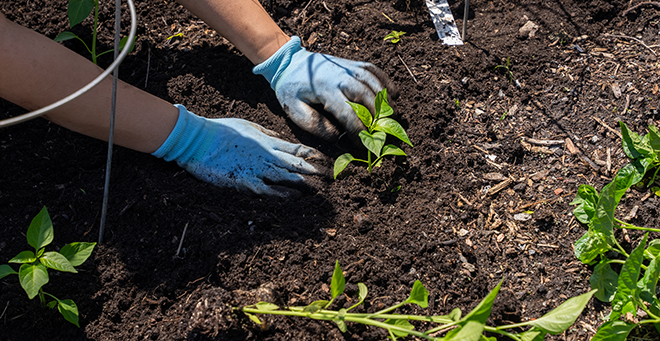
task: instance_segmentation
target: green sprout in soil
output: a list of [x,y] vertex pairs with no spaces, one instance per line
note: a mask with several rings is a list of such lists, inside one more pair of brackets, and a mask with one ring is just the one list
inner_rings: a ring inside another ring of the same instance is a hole
[[[0,265],[0,279],[13,274],[18,275],[20,283],[30,299],[38,296],[41,302],[42,307],[54,308],[56,306],[64,318],[68,321],[79,327],[78,307],[72,299],[61,300],[53,295],[43,291],[43,286],[49,282],[48,268],[59,271],[77,273],[74,267],[83,264],[91,254],[96,243],[77,242],[66,245],[58,252],[54,251],[45,252],[45,247],[52,242],[54,235],[52,221],[45,206],[31,222],[27,232],[27,240],[29,245],[33,247],[35,251],[22,251],[8,262],[22,265],[17,273],[9,264]],[[46,296],[54,300],[46,303]]]
[[[113,49],[97,54],[96,49],[98,29],[98,24],[99,4],[98,0],[69,0],[68,11],[67,9],[70,26],[71,28],[80,23],[88,17],[94,9],[93,33],[91,47],[86,44],[80,37],[73,33],[68,31],[63,32],[57,35],[54,40],[58,42],[73,39],[78,39],[85,47],[91,55],[93,63],[97,64],[98,57],[114,51]],[[122,50],[126,44],[128,37],[125,37],[120,40],[119,49]],[[131,44],[130,51],[134,48],[135,39]]]
[[[635,327],[646,324],[653,324],[660,332],[660,301],[655,293],[660,275],[660,239],[653,239],[647,243],[648,232],[630,253],[619,243],[614,232],[614,228],[655,232],[660,232],[660,228],[641,227],[622,221],[615,216],[617,206],[628,189],[635,185],[649,187],[655,182],[660,166],[660,134],[655,126],[649,126],[649,134],[642,136],[630,131],[621,121],[621,128],[624,152],[632,161],[619,170],[613,180],[602,188],[600,193],[591,185],[581,185],[575,198],[570,204],[577,205],[573,212],[577,220],[589,226],[587,232],[574,243],[575,255],[581,262],[595,266],[589,281],[592,289],[599,289],[594,296],[604,302],[611,302],[612,310],[607,321],[599,327],[592,340],[625,340],[627,336]],[[618,274],[610,265],[615,263],[621,267]],[[645,318],[636,314],[641,309],[646,314]]]
[[[416,305],[423,309],[427,309],[429,293],[419,280],[415,281],[409,296],[406,300],[392,306],[373,313],[356,313],[351,311],[362,305],[368,293],[366,285],[358,282],[358,293],[357,302],[352,306],[335,310],[328,309],[336,298],[344,293],[345,279],[337,260],[331,282],[331,299],[315,301],[308,305],[281,308],[273,303],[261,302],[241,308],[242,312],[257,324],[262,325],[262,321],[255,314],[261,314],[294,316],[334,322],[342,333],[348,330],[347,322],[357,323],[385,329],[391,341],[411,335],[421,339],[450,341],[467,340],[496,340],[496,337],[486,337],[482,333],[498,334],[517,341],[530,341],[543,340],[546,334],[559,334],[569,328],[575,321],[589,301],[595,290],[583,294],[569,299],[553,310],[539,318],[519,323],[493,327],[486,325],[494,301],[502,285],[502,281],[471,311],[463,317],[460,308],[455,308],[447,315],[422,316],[396,313],[396,309],[406,305]],[[531,325],[531,328],[521,333],[516,333],[507,329],[517,329]],[[430,327],[424,331],[418,331],[411,321],[420,326]]]
[[457,99],[454,100],[454,101],[456,109],[459,110],[460,110],[460,101]]
[[390,39],[391,43],[395,44],[399,42],[400,41],[402,36],[406,34],[406,32],[400,31],[396,31],[394,30],[386,36],[385,37],[383,40],[387,40]]
[[510,80],[510,82],[513,82],[514,81],[514,77],[512,72],[511,70],[510,59],[508,56],[506,59],[506,65],[498,65],[494,67],[494,71],[498,69],[503,69]]
[[374,117],[365,106],[356,103],[346,102],[349,104],[368,130],[362,130],[359,134],[360,139],[368,151],[368,156],[367,160],[359,159],[355,158],[352,154],[348,153],[342,155],[335,161],[334,168],[334,178],[336,179],[338,174],[344,170],[350,162],[357,161],[366,163],[371,174],[373,168],[381,165],[384,156],[389,155],[397,155],[406,156],[405,152],[399,148],[390,144],[385,146],[386,135],[389,134],[398,138],[413,147],[403,127],[394,119],[387,117],[393,115],[393,110],[389,105],[387,101],[387,90],[383,89],[377,95],[375,99],[375,113]]

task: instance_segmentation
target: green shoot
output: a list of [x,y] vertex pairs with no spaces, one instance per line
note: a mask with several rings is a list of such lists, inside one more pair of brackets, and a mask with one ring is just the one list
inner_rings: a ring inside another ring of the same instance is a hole
[[[98,0],[69,0],[68,9],[67,9],[70,26],[71,28],[80,23],[88,17],[94,9],[93,32],[91,47],[86,44],[80,37],[73,33],[68,31],[62,32],[53,39],[58,42],[74,39],[78,39],[85,47],[90,54],[94,64],[98,64],[97,61],[98,57],[114,51],[113,49],[97,54],[96,47],[97,42],[98,26],[99,3]],[[120,40],[119,49],[123,50],[127,43],[128,37],[125,37]],[[135,39],[130,45],[130,51],[134,49]]]
[[398,43],[401,39],[402,36],[406,34],[406,32],[400,31],[396,31],[394,30],[386,36],[385,37],[383,40],[385,41],[389,39],[391,39],[390,42],[394,44]]
[[503,69],[508,77],[510,81],[510,82],[514,82],[514,78],[513,74],[511,70],[510,59],[508,56],[506,59],[506,65],[499,65],[495,66],[494,71],[498,69]]
[[413,147],[403,127],[394,119],[387,117],[393,115],[393,110],[389,105],[387,101],[387,92],[384,88],[377,95],[375,99],[375,107],[376,111],[373,117],[368,109],[362,105],[356,103],[346,102],[352,107],[354,111],[368,130],[363,130],[358,134],[363,144],[367,149],[368,160],[358,159],[349,153],[344,154],[337,158],[334,165],[334,178],[336,179],[338,174],[345,169],[350,162],[355,161],[367,163],[368,170],[371,174],[373,168],[381,165],[383,157],[389,155],[399,155],[406,156],[405,152],[399,148],[391,144],[385,145],[386,134],[389,134],[398,138]]
[[[262,322],[256,314],[294,316],[334,322],[341,332],[347,332],[349,323],[357,323],[385,329],[392,341],[410,336],[428,340],[492,340],[483,336],[484,332],[502,335],[517,341],[530,340],[542,340],[546,334],[558,334],[568,329],[575,321],[589,301],[595,290],[583,294],[569,299],[553,310],[539,318],[520,323],[493,327],[486,325],[493,304],[501,286],[502,281],[471,311],[463,317],[460,308],[455,308],[450,314],[429,316],[401,314],[394,312],[404,305],[416,305],[423,309],[427,309],[429,293],[419,280],[415,281],[409,296],[406,300],[392,306],[373,313],[358,313],[350,311],[363,304],[368,292],[366,285],[358,282],[358,292],[357,303],[346,309],[333,310],[327,309],[336,297],[344,293],[345,281],[337,261],[331,284],[331,292],[332,298],[330,302],[323,300],[313,302],[307,306],[281,307],[267,302],[261,302],[241,308],[241,311],[251,320],[261,326]],[[411,321],[421,321],[435,325],[426,331],[418,331]],[[531,326],[526,332],[518,333],[506,330]]]
[[[96,243],[72,243],[64,246],[59,252],[53,251],[45,252],[45,247],[51,243],[54,235],[52,221],[45,206],[33,219],[27,231],[27,240],[29,245],[33,247],[35,251],[22,251],[8,262],[22,265],[17,273],[9,264],[0,265],[0,279],[10,275],[18,275],[21,286],[31,300],[38,295],[43,307],[53,308],[57,306],[58,310],[66,320],[79,327],[78,309],[74,301],[69,299],[60,300],[53,295],[43,291],[43,286],[49,282],[48,268],[59,271],[77,273],[75,267],[84,263],[91,254]],[[46,303],[46,296],[51,297],[53,301]]]

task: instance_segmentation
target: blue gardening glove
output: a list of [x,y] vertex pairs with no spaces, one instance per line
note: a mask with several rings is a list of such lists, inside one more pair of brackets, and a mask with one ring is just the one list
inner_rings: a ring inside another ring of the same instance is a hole
[[258,194],[285,197],[297,192],[286,186],[291,185],[297,186],[302,185],[307,181],[301,174],[321,174],[320,170],[304,160],[308,158],[322,158],[322,154],[315,149],[299,144],[290,143],[274,137],[277,133],[246,120],[233,118],[209,119],[195,115],[181,105],[175,105],[179,110],[179,117],[175,127],[161,147],[151,155],[170,161],[174,160],[182,167],[199,179],[221,187],[233,187],[239,189],[248,189]]
[[[284,110],[295,123],[306,131],[329,140],[336,138],[340,133],[338,128],[343,128],[355,135],[366,128],[346,101],[356,102],[365,105],[371,112],[375,112],[374,103],[376,93],[386,87],[392,95],[397,95],[389,79],[382,70],[370,63],[352,61],[318,53],[312,53],[301,47],[299,37],[294,36],[271,57],[253,68],[253,73],[263,75],[269,82]],[[320,104],[344,127],[336,127],[313,108],[311,104]]]

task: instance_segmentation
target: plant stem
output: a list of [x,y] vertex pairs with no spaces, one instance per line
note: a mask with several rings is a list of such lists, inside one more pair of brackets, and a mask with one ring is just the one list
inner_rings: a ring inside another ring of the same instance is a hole
[[371,155],[372,154],[369,150],[368,153],[368,169],[369,173],[372,173],[372,169],[373,165],[371,161],[372,158]]
[[643,227],[636,226],[622,221],[616,218],[615,217],[615,221],[619,224],[614,226],[624,229],[638,230],[654,232],[660,232],[660,229]]
[[500,329],[500,328],[504,328],[507,329],[511,327],[508,326],[514,326],[512,325],[507,326],[493,327],[488,326],[484,326],[484,331],[501,334],[510,338],[517,341],[522,341],[522,339],[516,334],[510,333]]
[[98,0],[94,0],[95,6],[95,10],[93,28],[92,46],[91,50],[92,60],[94,64],[99,64],[97,63],[96,46],[97,37],[98,25],[99,3]]
[[614,241],[619,250],[625,257],[629,257],[629,255],[618,242],[615,238],[612,238]]
[[39,289],[39,297],[41,304],[42,308],[46,307],[45,306],[45,300],[44,293],[42,289]]
[[[621,264],[625,264],[625,261],[621,260],[609,260],[608,263],[614,263]],[[645,270],[647,270],[647,266],[643,264],[641,264],[641,268]]]

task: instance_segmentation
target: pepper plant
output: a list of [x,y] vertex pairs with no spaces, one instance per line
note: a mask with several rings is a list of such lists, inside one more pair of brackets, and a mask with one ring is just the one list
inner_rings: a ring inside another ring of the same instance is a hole
[[387,41],[385,40],[391,39],[390,42],[394,44],[398,43],[401,39],[402,36],[406,34],[406,32],[393,30],[392,32],[385,36],[383,40]]
[[367,163],[368,170],[371,174],[373,168],[381,165],[383,157],[389,155],[399,155],[406,156],[405,152],[401,149],[391,144],[385,145],[385,141],[388,133],[394,136],[411,146],[413,146],[402,126],[396,121],[388,116],[393,115],[393,110],[389,105],[387,99],[387,89],[382,89],[377,95],[375,99],[375,112],[373,116],[367,108],[359,103],[347,102],[352,108],[357,115],[368,130],[364,130],[360,131],[359,136],[363,144],[367,149],[367,160],[355,158],[352,154],[346,153],[337,158],[334,165],[334,178],[336,179],[338,174],[345,169],[350,162],[355,161]]
[[[80,37],[70,31],[66,31],[59,34],[53,39],[56,41],[64,41],[72,39],[78,39],[85,47],[91,55],[93,63],[97,64],[98,57],[114,51],[114,49],[108,50],[98,54],[96,52],[96,48],[98,28],[99,0],[69,0],[67,12],[70,25],[71,28],[80,23],[88,17],[94,9],[93,32],[91,47],[86,44]],[[119,49],[122,50],[127,43],[128,37],[125,37],[120,40]],[[131,44],[130,50],[132,51],[135,42],[134,40]]]
[[[546,334],[558,334],[569,328],[581,313],[595,291],[591,291],[569,299],[553,310],[538,318],[519,323],[493,327],[487,326],[486,322],[490,315],[492,306],[502,284],[502,280],[473,310],[463,317],[460,308],[456,308],[447,315],[421,316],[395,313],[396,308],[409,304],[414,304],[424,309],[428,306],[428,292],[419,279],[415,281],[409,297],[404,301],[373,313],[354,313],[350,311],[362,305],[368,293],[367,286],[359,282],[357,303],[349,307],[336,310],[328,309],[339,295],[344,294],[345,279],[337,260],[331,282],[331,299],[315,301],[306,306],[287,307],[281,308],[273,303],[261,302],[241,308],[242,312],[254,322],[261,325],[261,320],[254,314],[265,314],[303,317],[334,322],[343,333],[348,330],[347,322],[358,323],[385,329],[392,341],[409,335],[428,340],[459,341],[477,341],[481,340],[496,341],[497,337],[485,337],[483,333],[498,334],[517,341],[542,341]],[[424,322],[435,326],[424,331],[418,331],[410,321]],[[523,328],[528,326],[532,327],[520,333],[506,330]]]
[[[22,265],[17,273],[9,264],[0,265],[0,279],[10,275],[18,275],[20,283],[30,299],[38,296],[43,307],[53,308],[57,306],[58,310],[66,320],[79,327],[78,307],[72,299],[59,299],[43,290],[43,286],[49,282],[48,268],[59,271],[77,273],[75,267],[84,263],[91,254],[96,243],[75,242],[65,245],[59,252],[53,251],[45,252],[45,247],[52,242],[54,235],[52,221],[45,206],[33,219],[27,231],[27,240],[29,245],[33,247],[35,251],[23,251],[8,261]],[[46,296],[54,300],[47,303]]]
[[[614,228],[660,232],[659,228],[640,227],[622,221],[615,216],[617,206],[628,189],[637,184],[647,187],[655,182],[660,162],[660,135],[656,126],[650,126],[648,135],[642,136],[630,131],[624,123],[620,123],[624,152],[632,161],[619,170],[613,180],[602,188],[600,193],[591,185],[581,185],[575,198],[570,204],[577,205],[573,212],[577,220],[589,226],[587,232],[574,243],[575,256],[585,264],[595,265],[590,281],[592,289],[598,289],[595,295],[600,301],[612,303],[612,311],[608,317],[609,321],[601,325],[592,340],[625,340],[627,336],[636,326],[652,323],[660,332],[660,301],[656,294],[657,283],[660,276],[660,239],[654,239],[647,243],[648,232],[629,254],[621,245],[614,234]],[[638,309],[643,310],[649,318],[641,320],[637,318]],[[619,274],[611,268],[611,264],[621,264],[621,269]],[[645,184],[645,178],[650,180]]]

